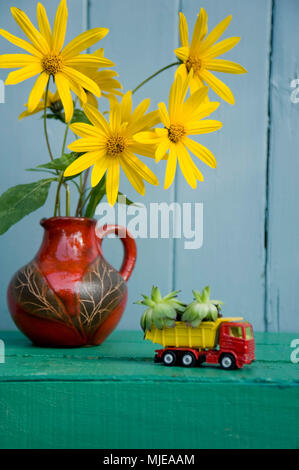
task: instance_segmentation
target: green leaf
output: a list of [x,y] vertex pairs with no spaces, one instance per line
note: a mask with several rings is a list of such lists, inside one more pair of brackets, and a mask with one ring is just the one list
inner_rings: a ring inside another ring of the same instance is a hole
[[9,189],[0,196],[0,234],[4,233],[13,225],[27,215],[41,207],[45,204],[51,183],[56,178],[51,178],[47,179],[43,179],[33,183],[18,185]]
[[75,152],[72,152],[68,154],[63,154],[63,156],[59,158],[57,158],[45,164],[38,165],[35,170],[33,169],[28,169],[28,171],[36,171],[40,170],[38,169],[45,170],[43,169],[64,171],[74,160],[80,156],[80,154]]
[[[118,192],[118,197],[117,202],[119,203],[123,203],[123,202],[127,205],[129,206],[130,205],[138,205],[132,201],[131,200],[127,198],[128,197],[121,192]],[[122,199],[121,197],[119,201],[119,196],[122,196]],[[124,199],[125,197],[125,201],[123,201],[123,197]]]
[[[47,113],[46,116],[47,119],[52,119],[57,120],[65,124],[65,121],[64,116],[58,113]],[[43,115],[42,114],[41,119],[43,119]]]
[[24,171],[41,172],[42,172],[50,174],[55,176],[56,174],[55,172],[50,170],[39,168],[29,168]]
[[85,114],[83,110],[79,109],[75,109],[73,115],[71,122],[72,124],[77,122],[81,122],[89,124],[91,124],[91,123]]
[[106,190],[106,179],[104,175],[101,180],[91,191],[88,204],[85,211],[84,216],[87,217],[91,218],[94,216],[97,206],[101,201],[105,194]]

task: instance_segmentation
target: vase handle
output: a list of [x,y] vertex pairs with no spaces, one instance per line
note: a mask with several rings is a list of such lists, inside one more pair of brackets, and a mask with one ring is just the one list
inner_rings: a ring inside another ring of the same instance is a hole
[[106,224],[99,228],[96,226],[96,235],[99,240],[99,250],[101,255],[103,256],[102,247],[103,238],[112,233],[116,234],[122,242],[124,247],[124,257],[122,265],[119,272],[125,281],[128,281],[134,268],[136,260],[137,254],[137,249],[135,241],[133,237],[130,233],[125,227],[116,225],[108,225]]

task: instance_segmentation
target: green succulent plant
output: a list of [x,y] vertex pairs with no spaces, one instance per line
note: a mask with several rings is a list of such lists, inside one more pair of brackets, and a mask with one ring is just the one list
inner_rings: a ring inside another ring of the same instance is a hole
[[206,286],[201,293],[197,290],[193,290],[194,301],[187,306],[182,316],[181,320],[185,322],[193,327],[197,327],[201,322],[203,320],[210,321],[214,321],[218,318],[221,307],[222,302],[218,300],[210,300],[210,287]]
[[177,298],[178,291],[174,291],[162,298],[161,293],[158,287],[152,286],[151,297],[149,297],[143,294],[143,299],[136,302],[138,304],[148,307],[144,312],[141,318],[141,328],[145,331],[151,329],[153,324],[160,329],[164,327],[171,327],[175,325],[175,321],[179,312],[183,312],[187,306],[181,302]]

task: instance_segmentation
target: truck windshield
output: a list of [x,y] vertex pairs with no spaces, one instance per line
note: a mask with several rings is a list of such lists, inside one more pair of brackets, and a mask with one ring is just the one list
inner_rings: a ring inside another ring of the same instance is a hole
[[246,339],[252,339],[253,337],[251,326],[250,328],[249,326],[245,328],[246,335]]
[[232,337],[241,338],[243,337],[242,331],[242,327],[230,327],[230,334]]

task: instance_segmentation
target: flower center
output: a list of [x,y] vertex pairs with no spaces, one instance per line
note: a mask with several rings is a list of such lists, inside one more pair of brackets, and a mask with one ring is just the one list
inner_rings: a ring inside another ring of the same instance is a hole
[[186,134],[185,130],[183,126],[179,124],[172,124],[168,129],[168,137],[171,142],[176,143],[180,141],[182,137]]
[[62,70],[62,65],[63,65],[61,56],[59,55],[52,54],[50,55],[44,56],[42,60],[42,66],[45,72],[46,72],[50,75],[54,75]]
[[116,156],[120,154],[125,150],[126,146],[126,142],[124,137],[118,134],[116,134],[111,136],[107,139],[107,143],[106,143],[108,154],[112,156]]
[[199,73],[202,68],[202,60],[197,57],[189,56],[185,64],[188,72],[192,69],[190,68],[192,68],[195,74]]

